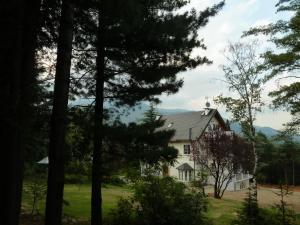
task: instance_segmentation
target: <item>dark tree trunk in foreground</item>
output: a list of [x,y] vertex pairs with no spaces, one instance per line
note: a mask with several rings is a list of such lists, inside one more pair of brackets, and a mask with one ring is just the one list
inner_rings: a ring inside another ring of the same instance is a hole
[[57,51],[57,59],[54,92],[53,107],[52,111],[50,129],[49,157],[49,161],[48,184],[46,204],[45,221],[45,225],[57,225],[61,224],[64,182],[64,156],[65,138],[67,122],[67,111],[69,90],[72,50],[73,28],[74,4],[69,0],[64,0],[62,3],[62,9],[60,23],[58,44]]
[[[98,20],[99,22],[98,26],[97,39],[97,48],[96,71],[96,89],[95,98],[94,133],[94,144],[93,155],[92,178],[92,185],[91,216],[91,225],[102,225],[102,194],[101,190],[102,176],[102,156],[103,124],[103,113],[104,91],[104,67],[105,69],[104,61],[103,28],[101,22],[101,15],[99,10]],[[101,1],[99,1],[99,8],[101,8]]]
[[0,132],[3,149],[1,152],[1,178],[5,181],[0,187],[0,224],[11,225],[15,225],[19,223],[19,218],[21,202],[23,169],[23,153],[25,144],[24,139],[24,133],[29,124],[30,118],[30,107],[32,99],[31,95],[33,92],[31,88],[35,80],[35,55],[40,6],[40,0],[27,1],[15,0],[4,2],[0,4],[0,24],[3,33],[0,38],[0,56],[1,74],[0,91],[2,100],[1,115],[1,130]]

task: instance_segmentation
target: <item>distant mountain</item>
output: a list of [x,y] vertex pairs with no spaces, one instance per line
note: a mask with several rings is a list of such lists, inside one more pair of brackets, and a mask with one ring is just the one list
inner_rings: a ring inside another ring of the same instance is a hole
[[[120,116],[121,121],[125,123],[136,122],[140,121],[144,116],[144,114],[150,107],[148,104],[142,103],[140,105],[133,108],[129,110],[124,110],[127,112],[126,113]],[[269,127],[267,127],[255,126],[257,132],[261,132],[267,136],[269,138],[278,134],[279,131],[273,128]],[[169,115],[186,112],[190,111],[191,110],[179,109],[181,108],[174,109],[156,108],[157,112],[162,115]],[[241,134],[241,128],[239,124],[237,123],[231,123],[230,126],[233,131],[238,134]],[[91,100],[76,100],[70,105],[81,105],[90,104]],[[296,136],[294,137],[296,141],[300,142],[300,136]]]
[[[270,127],[265,127],[255,126],[256,131],[265,134],[268,138],[274,136],[278,134],[278,130],[274,129]],[[242,134],[241,127],[236,121],[235,123],[231,123],[230,126],[233,131],[238,134]]]
[[[121,121],[125,122],[126,123],[132,122],[136,122],[142,119],[144,115],[144,113],[148,110],[150,106],[144,103],[141,104],[141,105],[130,110],[129,110],[127,114],[120,117]],[[270,127],[266,127],[256,126],[255,125],[256,131],[264,133],[267,137],[271,137],[279,133],[278,132],[277,130]],[[189,110],[179,109],[171,109],[157,108],[157,112],[162,115],[168,115],[186,112],[190,111]],[[230,125],[232,130],[236,132],[234,133],[240,134],[241,132],[241,128],[239,124],[237,123],[233,123]]]
[[[120,117],[121,121],[127,123],[132,122],[136,122],[142,119],[143,118],[146,111],[149,110],[150,106],[144,103],[142,103],[142,104],[126,112],[125,115],[121,115]],[[170,115],[180,113],[187,112],[190,110],[178,109],[170,109],[158,108],[156,109],[158,113],[158,114],[165,115]]]

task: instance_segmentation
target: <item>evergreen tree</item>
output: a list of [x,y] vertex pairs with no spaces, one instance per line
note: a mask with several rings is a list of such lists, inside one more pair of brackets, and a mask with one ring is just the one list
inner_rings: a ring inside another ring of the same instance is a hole
[[36,80],[36,65],[35,56],[37,44],[37,32],[39,25],[39,9],[41,1],[37,0],[31,1],[14,0],[7,2],[0,2],[0,18],[3,34],[0,38],[0,54],[1,74],[0,79],[2,101],[3,107],[1,107],[1,125],[0,136],[2,145],[5,146],[5,151],[2,151],[1,162],[1,176],[5,181],[0,187],[0,207],[1,211],[0,218],[0,224],[17,225],[19,221],[19,216],[21,204],[22,182],[24,158],[24,151],[26,144],[26,139],[25,134],[31,122],[32,99],[34,94],[33,90]]
[[237,219],[233,221],[232,225],[261,225],[265,224],[264,222],[264,218],[262,217],[260,208],[259,208],[257,200],[256,191],[250,190],[252,188],[249,188],[249,190],[245,199],[243,203],[242,209],[239,211]]
[[282,181],[284,180],[286,186],[287,185],[291,185],[289,184],[295,185],[295,163],[299,163],[300,155],[299,149],[299,145],[292,140],[292,137],[288,136],[284,136],[278,137],[277,140],[281,141],[277,149],[276,160],[277,164],[281,171]]
[[55,79],[54,86],[53,106],[50,125],[49,156],[49,168],[48,172],[47,195],[46,201],[45,222],[46,225],[57,225],[61,224],[64,183],[64,153],[66,129],[67,110],[69,94],[70,75],[72,51],[73,29],[74,3],[70,0],[62,0],[59,34],[57,46],[57,58]]
[[267,80],[276,77],[279,79],[283,79],[288,78],[293,80],[293,82],[287,85],[280,86],[278,90],[271,92],[269,95],[274,98],[273,103],[275,108],[283,107],[289,110],[294,117],[292,121],[287,124],[289,129],[296,130],[299,128],[300,120],[298,113],[300,110],[299,100],[300,86],[299,77],[296,72],[299,72],[300,66],[299,48],[300,40],[299,36],[300,28],[300,0],[280,0],[277,4],[277,12],[292,12],[294,13],[289,20],[280,20],[275,23],[250,29],[243,35],[267,35],[271,38],[269,40],[281,51],[273,50],[269,50],[263,54],[264,61],[260,68],[271,72],[267,77]]
[[145,100],[158,101],[157,96],[162,93],[175,93],[182,85],[182,80],[176,80],[176,73],[193,68],[199,65],[211,62],[205,57],[191,57],[192,50],[196,47],[205,48],[202,40],[198,40],[197,32],[199,28],[206,25],[209,17],[214,16],[223,6],[223,2],[198,14],[195,10],[183,13],[174,13],[189,2],[184,0],[177,1],[143,1],[137,0],[125,1],[111,1],[101,0],[87,10],[93,12],[96,17],[87,12],[88,18],[81,19],[86,23],[80,29],[88,38],[79,38],[78,46],[83,50],[79,57],[77,69],[84,74],[95,75],[95,80],[86,78],[85,89],[95,96],[95,119],[93,163],[92,194],[92,215],[91,220],[93,225],[98,225],[102,223],[101,204],[102,204],[101,191],[103,142],[104,137],[103,128],[103,105],[105,98],[119,105],[123,104],[132,105],[139,101]]
[[277,155],[277,149],[275,145],[272,141],[268,139],[266,135],[260,132],[258,132],[256,136],[256,142],[258,158],[257,179],[258,182],[263,183],[274,183],[271,181],[275,178],[276,180],[279,174],[275,172],[278,167],[277,164]]
[[279,204],[277,204],[275,205],[276,211],[276,219],[278,220],[278,224],[281,225],[294,225],[295,223],[295,219],[296,219],[294,211],[289,207],[284,198],[293,193],[289,190],[289,186],[287,185],[282,185],[282,183],[280,183],[279,186],[279,191],[276,193],[275,193],[280,199]]

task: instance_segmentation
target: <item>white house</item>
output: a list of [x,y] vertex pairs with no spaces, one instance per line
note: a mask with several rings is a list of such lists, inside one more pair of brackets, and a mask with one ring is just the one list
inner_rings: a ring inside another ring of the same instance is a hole
[[[171,129],[175,130],[175,134],[172,139],[170,145],[174,147],[178,150],[178,157],[174,166],[170,166],[164,169],[164,174],[174,177],[183,182],[188,182],[194,180],[194,174],[198,174],[201,172],[200,166],[193,159],[191,149],[191,140],[195,140],[199,137],[206,131],[210,130],[217,126],[223,128],[227,130],[229,129],[223,119],[219,113],[216,109],[211,109],[207,108],[203,111],[199,111],[187,112],[173,115],[163,116],[162,115],[162,119],[165,120],[165,125],[160,129]],[[240,173],[235,175],[234,177],[230,182],[226,190],[232,191],[239,190],[249,187],[249,179],[252,177],[248,174],[244,174]],[[213,176],[209,176],[206,184],[213,184]]]

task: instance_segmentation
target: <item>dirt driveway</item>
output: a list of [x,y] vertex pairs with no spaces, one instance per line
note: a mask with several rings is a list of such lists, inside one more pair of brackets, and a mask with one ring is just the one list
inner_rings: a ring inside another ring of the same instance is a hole
[[[258,201],[260,205],[264,206],[268,206],[273,205],[279,202],[279,198],[274,192],[278,193],[278,189],[276,189],[268,187],[263,187],[259,186],[258,189]],[[298,191],[294,191],[291,195],[286,198],[286,202],[298,213],[300,213],[300,192]],[[225,192],[223,197],[224,199],[228,199],[242,201],[246,196],[247,190],[242,190],[244,191],[229,192]]]

